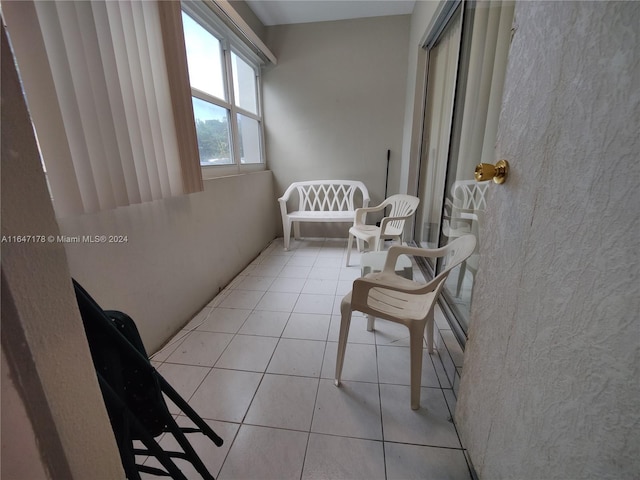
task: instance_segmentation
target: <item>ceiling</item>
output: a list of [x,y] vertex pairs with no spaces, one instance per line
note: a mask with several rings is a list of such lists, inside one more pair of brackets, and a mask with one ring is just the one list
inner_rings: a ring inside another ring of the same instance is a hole
[[416,0],[244,0],[265,26],[338,20],[358,18],[407,14],[412,14]]

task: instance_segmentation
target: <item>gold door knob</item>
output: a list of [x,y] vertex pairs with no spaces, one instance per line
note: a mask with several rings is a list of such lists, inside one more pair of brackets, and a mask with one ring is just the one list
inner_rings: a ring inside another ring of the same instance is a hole
[[505,160],[499,160],[494,167],[494,165],[483,163],[479,164],[475,169],[475,178],[477,182],[486,181],[492,179],[496,184],[500,184],[504,183],[508,175],[509,169],[509,163]]

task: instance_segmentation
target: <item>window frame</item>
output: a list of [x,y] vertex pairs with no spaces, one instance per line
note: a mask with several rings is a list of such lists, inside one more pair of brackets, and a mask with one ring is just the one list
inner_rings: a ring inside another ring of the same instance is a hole
[[[264,62],[230,30],[216,14],[203,2],[181,2],[181,10],[208,32],[219,40],[221,46],[224,90],[227,99],[221,99],[191,86],[188,80],[191,97],[191,102],[193,97],[225,109],[229,112],[229,124],[231,164],[215,165],[201,165],[199,155],[198,160],[204,180],[226,176],[265,170],[266,166],[262,96],[262,77],[261,66]],[[236,93],[234,89],[232,57],[232,52],[250,66],[255,74],[256,101],[257,114],[236,105]],[[260,163],[242,163],[240,156],[240,135],[238,121],[239,114],[258,122]]]

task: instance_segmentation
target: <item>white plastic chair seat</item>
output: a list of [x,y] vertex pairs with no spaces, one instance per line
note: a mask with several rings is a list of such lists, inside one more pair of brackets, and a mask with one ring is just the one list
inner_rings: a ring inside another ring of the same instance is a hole
[[[427,346],[429,353],[433,353],[434,307],[439,294],[451,270],[463,262],[473,253],[476,243],[475,235],[465,235],[456,239],[446,246],[438,249],[427,249],[403,246],[392,246],[387,253],[387,258],[382,272],[370,274],[354,281],[352,291],[344,297],[341,303],[341,321],[336,362],[335,383],[339,387],[353,310],[365,313],[369,318],[368,330],[373,329],[373,319],[378,318],[405,325],[409,329],[411,366],[411,409],[418,409],[420,404],[423,340],[425,329],[427,334]],[[445,269],[432,280],[425,284],[404,278],[394,272],[398,256],[402,254],[434,258],[445,258]]]
[[[369,233],[374,235],[381,230],[380,229],[379,227],[374,225],[358,225],[357,230],[363,234]],[[356,228],[352,226],[350,230],[356,230]]]
[[[362,243],[367,243],[370,249],[377,251],[381,250],[383,243],[386,238],[397,239],[402,243],[402,237],[404,230],[405,221],[414,214],[420,201],[418,197],[408,195],[399,194],[393,195],[386,199],[379,205],[375,207],[359,208],[355,210],[354,224],[349,230],[349,236],[347,252],[346,266],[349,266],[350,256],[354,238],[356,238],[358,251],[362,251],[363,247]],[[382,219],[379,226],[366,224],[366,215],[370,213],[384,211],[389,205],[391,208],[388,216]]]
[[[371,273],[381,272],[386,261],[387,252],[381,251],[376,252],[368,252],[363,254],[361,260],[361,276],[363,277]],[[413,265],[411,259],[405,255],[399,255],[395,268],[395,273],[407,279],[412,280],[413,278]]]
[[[374,225],[361,225],[357,227],[350,227],[349,232],[350,239],[352,242],[353,237],[370,245],[377,245],[377,239],[380,234],[380,228]],[[352,247],[352,243],[349,243],[348,252],[348,257]],[[347,266],[349,266],[349,262],[347,259]],[[359,251],[360,249],[359,245],[358,247]]]
[[472,233],[471,224],[470,226],[471,219],[466,219],[462,217],[454,220],[445,217],[442,226],[442,231],[445,236],[449,238],[456,238],[466,234]]

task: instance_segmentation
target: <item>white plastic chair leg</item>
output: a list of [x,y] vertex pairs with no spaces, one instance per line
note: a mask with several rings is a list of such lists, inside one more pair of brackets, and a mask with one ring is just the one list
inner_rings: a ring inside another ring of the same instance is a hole
[[374,329],[374,327],[375,317],[371,315],[367,315],[368,320],[367,323],[367,331],[373,331]]
[[434,321],[433,314],[431,314],[426,323],[427,341],[427,348],[429,354],[433,354],[434,348]]
[[299,223],[301,222],[293,222],[294,237],[297,241],[298,240],[301,238],[300,233],[300,227]]
[[341,319],[337,355],[336,359],[335,382],[336,387],[340,385],[342,371],[346,349],[352,313],[350,299],[350,293],[343,300],[341,304]]
[[349,235],[347,251],[346,266],[349,267],[350,263],[350,256],[353,244],[353,235],[350,233]]
[[283,222],[283,234],[284,246],[284,250],[287,251],[289,250],[290,242],[291,226],[291,222],[287,220]]
[[420,408],[421,378],[422,371],[423,333],[418,329],[410,328],[410,375],[411,403],[411,407],[414,411]]
[[459,297],[460,295],[461,288],[463,283],[466,272],[466,261],[460,265],[460,267],[458,275],[456,291],[456,297]]

